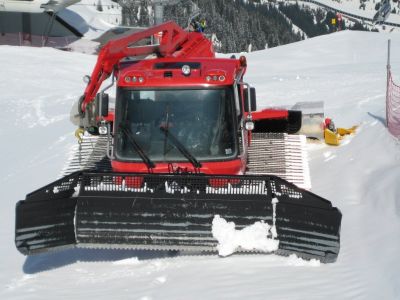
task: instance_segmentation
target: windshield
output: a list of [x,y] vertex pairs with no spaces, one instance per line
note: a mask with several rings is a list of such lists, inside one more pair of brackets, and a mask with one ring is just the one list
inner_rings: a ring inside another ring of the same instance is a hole
[[165,161],[185,161],[189,159],[182,152],[182,147],[196,159],[204,161],[213,160],[225,160],[236,156],[236,143],[234,137],[235,128],[233,124],[234,118],[234,110],[233,91],[231,87],[216,89],[160,90],[136,90],[120,89],[117,97],[115,142],[117,159],[126,160],[140,161],[141,159],[138,153],[128,141],[123,128],[129,129],[139,146],[152,161],[160,162]]

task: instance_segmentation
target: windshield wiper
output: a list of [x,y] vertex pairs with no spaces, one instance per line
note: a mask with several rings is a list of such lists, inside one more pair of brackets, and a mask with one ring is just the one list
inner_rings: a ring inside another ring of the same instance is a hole
[[202,167],[202,164],[193,156],[177,138],[166,128],[162,126],[161,125],[160,129],[164,134],[166,138],[168,138],[177,149],[186,157],[195,168],[196,169],[198,169]]
[[125,126],[124,127],[121,123],[120,128],[121,129],[123,134],[128,138],[128,140],[132,145],[134,149],[138,154],[149,169],[151,169],[155,168],[155,165],[146,154],[144,151],[137,142],[134,137],[130,129]]

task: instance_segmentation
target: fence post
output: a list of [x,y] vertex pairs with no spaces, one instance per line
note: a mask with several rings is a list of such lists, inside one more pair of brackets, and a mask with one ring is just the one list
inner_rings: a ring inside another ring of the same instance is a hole
[[389,96],[389,92],[391,76],[390,71],[390,55],[391,41],[389,38],[388,42],[387,59],[387,78],[386,97],[386,126],[389,127],[388,120],[388,114]]

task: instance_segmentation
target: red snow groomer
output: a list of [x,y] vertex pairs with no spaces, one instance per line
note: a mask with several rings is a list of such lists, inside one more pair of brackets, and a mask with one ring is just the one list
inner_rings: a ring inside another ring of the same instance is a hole
[[[255,90],[243,81],[247,63],[245,58],[216,58],[211,42],[201,33],[185,31],[173,22],[168,22],[123,38],[108,42],[100,51],[97,62],[80,102],[77,117],[81,129],[92,135],[82,140],[79,159],[73,160],[70,169],[76,171],[28,195],[16,206],[16,245],[19,251],[28,255],[60,248],[79,246],[90,247],[208,251],[216,251],[218,242],[212,235],[212,222],[215,215],[234,222],[238,230],[261,220],[270,223],[275,222],[279,247],[275,253],[285,255],[293,253],[305,258],[317,258],[324,262],[335,262],[339,251],[341,212],[328,201],[296,185],[305,186],[300,173],[292,168],[301,157],[298,147],[299,136],[293,135],[301,127],[301,111],[256,110]],[[136,46],[156,34],[161,36],[159,44]],[[109,103],[109,96],[104,91],[116,84],[115,103]],[[99,92],[102,83],[110,77],[110,84]],[[85,139],[95,145],[92,151],[86,148]]]

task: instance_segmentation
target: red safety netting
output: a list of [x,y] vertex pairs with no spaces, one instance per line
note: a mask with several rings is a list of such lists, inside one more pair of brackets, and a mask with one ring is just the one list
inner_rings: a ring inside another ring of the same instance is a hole
[[387,124],[389,132],[396,137],[400,138],[400,86],[395,84],[392,77],[390,70],[388,72],[388,84],[387,88],[386,107],[386,112]]

